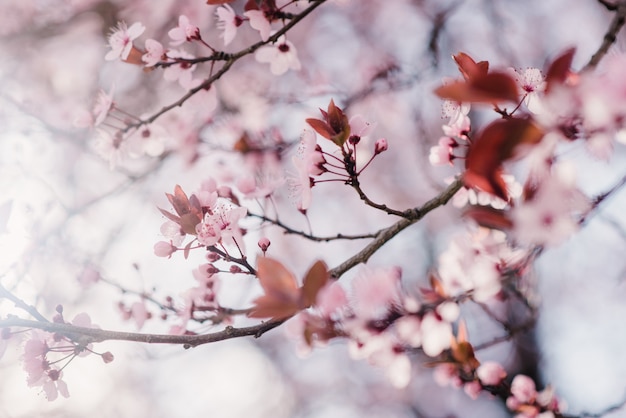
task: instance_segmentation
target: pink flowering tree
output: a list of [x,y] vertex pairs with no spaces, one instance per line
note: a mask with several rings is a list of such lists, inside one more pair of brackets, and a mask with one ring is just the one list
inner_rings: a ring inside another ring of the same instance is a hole
[[626,56],[621,28],[626,18],[626,2],[606,0],[503,2],[307,0],[185,0],[171,3],[75,0],[2,4],[2,63],[0,199],[0,332],[0,403],[10,416],[204,416],[366,416],[609,417],[626,415],[626,366],[621,349],[626,343],[625,230]]

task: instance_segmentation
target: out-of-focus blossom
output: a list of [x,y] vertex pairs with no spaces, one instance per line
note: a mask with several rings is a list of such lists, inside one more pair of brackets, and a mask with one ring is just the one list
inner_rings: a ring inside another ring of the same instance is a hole
[[271,32],[271,23],[267,19],[263,11],[257,10],[250,10],[243,13],[248,18],[251,27],[259,32],[261,38],[264,42],[268,40],[270,36]]
[[113,60],[120,58],[123,60],[127,59],[133,46],[133,41],[137,38],[145,31],[145,27],[139,21],[128,27],[125,22],[119,22],[117,28],[113,30],[108,39],[109,46],[111,47],[111,51],[108,52],[105,57],[106,60]]
[[145,45],[146,53],[142,57],[142,61],[146,63],[146,67],[150,67],[155,65],[160,62],[164,59],[165,50],[162,45],[162,44],[155,40],[151,39],[146,39]]
[[179,15],[178,27],[171,29],[168,33],[169,37],[171,38],[170,45],[177,46],[189,41],[193,40],[197,40],[201,39],[199,29],[197,26],[191,24],[188,18],[184,15]]
[[255,59],[261,63],[270,63],[270,71],[275,75],[281,75],[285,73],[289,70],[300,70],[301,64],[298,58],[295,46],[289,41],[283,36],[279,37],[275,44],[262,47],[255,53]]
[[243,23],[243,19],[235,13],[231,6],[227,4],[224,4],[216,9],[216,14],[218,18],[217,26],[222,32],[221,36],[224,40],[224,45],[228,45],[233,41],[235,37],[237,32],[237,28]]

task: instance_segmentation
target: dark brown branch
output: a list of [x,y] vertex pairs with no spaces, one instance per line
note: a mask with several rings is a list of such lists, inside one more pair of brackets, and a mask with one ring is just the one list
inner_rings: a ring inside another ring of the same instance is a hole
[[15,317],[10,317],[0,321],[0,328],[16,327],[25,328],[34,328],[62,335],[74,341],[82,343],[101,342],[109,340],[129,341],[153,344],[170,344],[183,345],[187,348],[229,339],[247,336],[253,336],[257,338],[281,324],[286,320],[268,321],[254,326],[238,328],[230,326],[221,331],[209,334],[193,335],[175,335],[135,333],[114,331],[92,328],[79,327],[69,324],[33,321]]
[[243,57],[253,53],[262,46],[276,42],[281,36],[287,32],[314,10],[327,0],[314,0],[313,4],[292,19],[289,23],[279,30],[266,41],[260,41],[236,53],[230,55],[228,60],[225,61],[223,66],[214,74],[208,78],[198,86],[190,90],[177,101],[169,105],[165,106],[148,118],[132,124],[127,125],[122,131],[124,133],[129,131],[154,122],[161,116],[174,108],[182,106],[186,101],[197,93],[202,90],[208,90],[214,82],[221,78],[230,68],[236,61]]
[[404,212],[405,218],[400,220],[391,226],[378,232],[375,239],[355,255],[338,266],[330,270],[330,274],[332,278],[337,279],[352,268],[361,263],[365,263],[377,250],[401,231],[420,220],[431,211],[446,204],[462,186],[462,181],[458,178],[439,195],[427,202],[419,208],[410,209]]
[[336,240],[353,240],[373,238],[377,237],[377,233],[364,234],[358,235],[347,235],[339,233],[337,235],[324,237],[319,237],[302,231],[296,230],[286,225],[279,220],[270,218],[263,215],[251,213],[249,211],[248,215],[262,220],[283,229],[285,234],[292,234],[301,236],[312,241],[321,242],[326,242]]
[[[612,6],[617,8],[615,10],[615,15],[611,23],[607,32],[604,37],[601,45],[582,70],[593,70],[606,54],[611,46],[615,43],[617,35],[626,21],[626,1],[621,0],[618,4]],[[606,7],[610,9],[608,4],[601,1]]]

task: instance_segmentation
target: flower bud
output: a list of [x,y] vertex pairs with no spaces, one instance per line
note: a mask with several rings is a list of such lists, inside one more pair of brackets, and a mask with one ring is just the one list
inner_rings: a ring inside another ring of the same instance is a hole
[[259,247],[262,251],[265,255],[265,253],[270,245],[271,245],[271,243],[269,239],[265,237],[263,237],[258,241],[258,245]]
[[388,143],[386,139],[385,138],[381,138],[376,141],[375,146],[375,155],[377,155],[387,150],[388,148]]

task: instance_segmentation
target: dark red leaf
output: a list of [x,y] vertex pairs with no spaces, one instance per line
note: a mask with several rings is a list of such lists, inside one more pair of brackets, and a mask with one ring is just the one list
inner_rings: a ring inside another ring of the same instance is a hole
[[322,261],[317,261],[308,272],[304,279],[302,290],[301,302],[302,308],[307,308],[314,304],[319,290],[325,286],[329,278],[328,270],[326,264]]
[[179,217],[175,215],[174,215],[167,211],[160,208],[158,208],[161,213],[169,219],[174,222],[180,225],[181,221]]
[[555,85],[564,83],[570,71],[575,52],[575,48],[570,48],[555,59],[548,67],[546,74],[546,94]]
[[505,161],[518,157],[520,145],[534,145],[540,142],[544,134],[542,130],[528,118],[510,118],[494,121],[478,134],[469,148],[466,160],[466,171],[463,177],[465,185],[469,187],[475,187],[508,201],[508,193],[502,176],[502,165]]
[[434,91],[441,98],[459,102],[476,103],[496,103],[504,101],[518,102],[518,89],[515,80],[507,74],[498,72],[494,72],[487,74],[482,74],[474,77],[467,81],[459,81],[441,86]]
[[506,215],[505,211],[486,206],[472,206],[464,211],[463,216],[473,219],[478,225],[491,229],[495,229],[504,231],[509,230],[512,226],[512,222]]
[[331,139],[334,134],[331,130],[329,126],[324,121],[317,119],[309,118],[305,120],[314,130],[324,138]]
[[489,63],[486,61],[482,61],[477,63],[468,55],[462,52],[461,52],[453,56],[454,61],[456,62],[459,69],[465,80],[468,80],[476,76],[481,75],[487,74],[489,66]]

